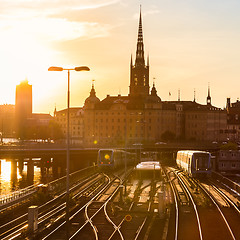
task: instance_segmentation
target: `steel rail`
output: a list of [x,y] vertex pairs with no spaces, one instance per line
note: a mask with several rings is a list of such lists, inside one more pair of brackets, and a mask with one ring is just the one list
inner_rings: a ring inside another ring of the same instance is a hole
[[233,208],[234,206],[234,208],[238,213],[239,215],[240,213],[240,211],[234,202],[222,191],[217,188],[214,183],[211,182],[211,186],[218,192],[220,192],[218,193],[222,195],[221,196],[227,200],[230,204]]
[[[90,204],[101,194],[110,186],[113,181],[114,180],[111,180],[106,174],[106,176],[108,179],[108,184],[102,189],[101,190],[98,194],[93,197],[85,206],[84,208],[81,208],[81,210],[85,209],[85,214],[87,218],[86,222],[71,236],[70,236],[69,240],[74,239],[80,232],[88,223],[91,225],[93,224],[91,224],[92,222],[92,218],[102,209],[103,205],[99,208],[95,214],[89,218],[86,212],[87,209]],[[80,211],[77,211],[72,218],[77,215]],[[95,236],[96,238],[96,232],[94,232]],[[96,228],[93,228],[93,232],[95,229]]]
[[[89,222],[92,227],[96,238],[98,240],[97,231],[96,227],[92,224],[92,220],[91,219],[101,210],[103,206],[107,205],[107,204],[111,199],[117,192],[119,189],[120,185],[122,185],[124,181],[121,178],[121,177],[115,175],[115,179],[118,178],[120,182],[112,195],[98,210],[91,218],[89,218],[86,212],[87,206],[85,209],[85,214],[88,219],[87,220],[81,227],[70,237],[70,240],[72,239],[79,234],[79,233]],[[113,233],[112,233],[114,236],[115,231],[118,231],[120,236],[122,240],[124,240],[123,236],[120,230],[120,227],[115,225],[115,227],[113,224],[114,229],[115,229]],[[109,219],[111,224],[113,223],[109,217]],[[91,204],[90,202],[86,204],[88,204],[90,205]],[[91,200],[93,201],[95,198]],[[97,194],[96,199],[98,196]],[[78,214],[77,212],[75,215]],[[105,190],[104,188],[103,191]],[[110,183],[109,184],[110,186]],[[106,187],[107,189],[107,186]],[[107,219],[108,221],[108,218]]]
[[[98,239],[98,231],[96,226],[94,225],[93,224],[92,220],[101,210],[103,207],[105,216],[108,219],[106,220],[110,220],[109,222],[113,225],[114,228],[117,227],[111,220],[108,215],[106,211],[106,206],[108,203],[118,191],[120,186],[121,181],[120,180],[119,184],[111,195],[101,207],[89,218],[87,211],[89,206],[90,206],[91,203],[89,203],[87,207],[85,209],[85,214],[87,218],[87,219],[92,227],[95,235],[96,240]],[[122,240],[124,240],[124,239],[121,232],[120,231],[119,229],[118,231],[120,236]]]
[[[9,237],[14,238],[14,236],[18,236],[23,230],[27,228],[28,224],[26,219],[25,221],[2,233],[0,237],[6,236],[2,239],[8,239]],[[58,214],[64,210],[66,206],[66,203],[61,203],[58,207],[51,210],[45,210],[48,212],[44,213],[40,213],[42,214],[39,218],[39,225],[43,224],[45,222],[49,219]],[[40,209],[45,207],[48,205],[53,203],[57,201],[65,195],[65,192],[59,195],[55,198],[45,203],[38,208]],[[1,226],[0,225],[0,229],[8,226],[9,225],[13,224],[17,221],[18,221],[22,218],[26,218],[28,214],[26,213],[20,217]],[[70,191],[74,190],[78,186],[82,185],[88,182],[89,180],[95,178],[91,176],[91,177],[86,179],[82,182],[79,183],[71,188]],[[101,179],[96,179],[92,184],[78,193],[77,195],[81,194],[87,190],[93,185],[100,180],[102,179],[100,178]],[[60,216],[59,215],[58,219],[65,216],[65,213]],[[8,232],[13,231],[10,233]]]
[[[143,222],[139,228],[138,227],[137,233],[134,239],[135,240],[137,240],[143,228],[144,227],[147,220],[148,216],[146,216],[143,221]],[[150,201],[148,207],[147,211],[150,212],[151,207],[151,203]]]
[[[121,222],[120,222],[111,235],[108,239],[109,240],[111,240],[115,234],[116,232],[116,230],[117,232],[119,228],[120,229],[125,221],[126,221],[125,217],[123,218],[122,218]],[[130,212],[133,207],[134,203],[134,202],[133,201],[130,205],[129,210]]]
[[214,199],[210,193],[203,187],[202,186],[200,183],[199,185],[201,188],[208,196],[217,208],[219,212],[227,227],[231,235],[233,240],[237,240],[236,239],[230,227],[226,218],[223,213],[218,204]]
[[[176,189],[173,186],[172,179],[171,181],[169,177],[166,173],[165,170],[163,170],[168,179],[173,193],[175,205],[176,216],[175,219],[175,235],[174,239],[176,240],[178,239],[178,235],[179,219],[179,208],[177,199],[176,192],[175,193]],[[172,172],[171,170],[170,172]]]
[[[48,239],[56,232],[66,224],[66,221],[63,221],[63,222],[49,233],[41,239],[44,240]],[[81,207],[81,208],[71,215],[69,219],[70,221],[78,214],[83,210],[84,210],[89,202],[88,202]],[[107,185],[96,195],[98,196]],[[92,199],[95,199],[96,196],[93,197],[93,198],[89,200],[90,201],[92,201]],[[74,236],[72,235],[69,239],[70,239]],[[74,235],[76,233],[75,231]],[[85,221],[85,223],[84,226],[86,223]],[[108,180],[110,180],[109,178]],[[109,185],[109,182],[108,183]]]
[[193,199],[192,195],[181,178],[179,175],[179,173],[175,173],[178,175],[176,175],[182,184],[189,196],[192,203],[193,207],[195,211],[196,216],[198,224],[199,235],[201,240],[203,240],[202,232],[201,227],[199,215],[197,209],[197,207]]
[[[18,204],[17,203],[18,200],[23,200],[35,193],[36,193],[39,186],[39,184],[35,184],[19,190],[0,197],[0,210],[1,208],[3,210],[8,208],[12,205]],[[70,177],[73,177],[78,174],[84,171],[94,168],[95,167],[88,167],[77,171],[70,174]],[[66,177],[67,176],[62,176],[64,177],[59,178],[48,183],[49,186],[61,181],[65,179]]]

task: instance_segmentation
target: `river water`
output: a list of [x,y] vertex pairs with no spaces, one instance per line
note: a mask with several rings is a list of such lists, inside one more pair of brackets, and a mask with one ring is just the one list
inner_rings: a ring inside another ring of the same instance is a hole
[[[39,167],[35,166],[34,167],[34,177],[30,182],[27,178],[27,166],[28,165],[24,164],[23,170],[20,174],[19,168],[17,166],[17,171],[12,171],[11,161],[9,159],[9,161],[5,159],[0,159],[0,195],[4,195],[18,190],[19,189],[27,187],[29,185],[34,184],[41,183],[41,171]],[[4,138],[2,139],[1,140],[1,144],[6,145],[14,145],[18,143],[19,142],[17,139],[13,138]]]
[[0,162],[1,162],[0,173],[0,195],[5,195],[18,190],[19,189],[27,187],[30,184],[36,184],[41,182],[41,173],[40,169],[36,166],[34,166],[34,176],[33,181],[29,182],[27,178],[27,165],[24,165],[23,170],[20,174],[19,168],[17,168],[17,171],[13,172],[12,170],[11,161],[7,161],[6,159],[1,159]]

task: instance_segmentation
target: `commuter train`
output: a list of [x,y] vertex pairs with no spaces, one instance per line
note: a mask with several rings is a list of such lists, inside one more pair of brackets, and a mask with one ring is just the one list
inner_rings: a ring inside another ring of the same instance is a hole
[[186,172],[191,176],[195,177],[210,176],[211,172],[211,155],[209,152],[203,151],[191,151],[186,150],[184,151],[178,151],[177,153],[176,162],[178,167]]
[[98,153],[97,164],[99,168],[104,169],[115,169],[120,167],[125,166],[125,160],[127,165],[127,166],[132,165],[136,162],[136,154],[121,150],[115,149],[99,149]]

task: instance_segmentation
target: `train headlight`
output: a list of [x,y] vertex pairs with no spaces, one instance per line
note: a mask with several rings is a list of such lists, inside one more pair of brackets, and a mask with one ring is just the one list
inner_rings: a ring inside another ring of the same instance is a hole
[[107,154],[105,154],[104,158],[107,160],[111,159],[109,158],[111,157]]

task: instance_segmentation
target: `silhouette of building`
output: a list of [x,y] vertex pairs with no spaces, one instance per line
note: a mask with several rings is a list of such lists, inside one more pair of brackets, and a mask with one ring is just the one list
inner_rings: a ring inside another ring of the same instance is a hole
[[3,138],[10,137],[14,137],[15,133],[15,125],[14,127],[15,119],[15,105],[9,104],[3,104],[5,105],[0,105],[0,137]]
[[236,102],[232,103],[230,98],[227,98],[227,103],[226,107],[227,113],[227,131],[226,129],[227,138],[231,141],[235,142],[239,142],[240,140],[240,102],[238,99]]
[[32,85],[29,84],[27,80],[26,80],[17,85],[16,88],[15,106],[15,110],[16,130],[16,136],[20,138],[24,138],[25,131],[27,126],[27,123],[28,119],[32,118]]
[[51,133],[49,132],[50,128],[49,124],[54,119],[50,114],[32,113],[32,85],[29,84],[27,80],[26,80],[17,85],[16,87],[15,110],[15,127],[16,137],[23,139],[43,139],[45,140],[51,137]]

